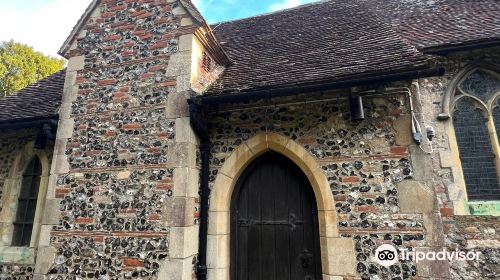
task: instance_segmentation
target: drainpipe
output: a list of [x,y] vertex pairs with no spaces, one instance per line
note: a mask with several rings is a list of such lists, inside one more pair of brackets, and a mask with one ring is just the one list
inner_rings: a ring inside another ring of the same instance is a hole
[[211,145],[209,136],[205,126],[199,117],[200,110],[200,106],[191,100],[188,100],[190,115],[190,123],[194,131],[200,140],[201,170],[200,198],[201,196],[200,208],[199,244],[198,255],[198,264],[196,268],[197,280],[207,280],[207,246],[208,224],[208,214],[209,184],[209,156],[210,158]]

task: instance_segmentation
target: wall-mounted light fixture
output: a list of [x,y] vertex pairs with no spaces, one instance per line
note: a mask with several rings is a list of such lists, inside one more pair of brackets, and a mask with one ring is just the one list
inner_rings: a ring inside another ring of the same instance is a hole
[[351,115],[351,119],[354,123],[355,122],[361,121],[365,119],[364,112],[362,97],[359,95],[352,95],[352,93],[349,97],[350,111]]

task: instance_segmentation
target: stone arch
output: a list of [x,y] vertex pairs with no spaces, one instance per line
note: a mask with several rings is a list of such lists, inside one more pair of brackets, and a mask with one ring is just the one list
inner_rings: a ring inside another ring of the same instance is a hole
[[453,108],[450,111],[451,116],[453,116],[453,114],[456,110],[456,107],[459,102],[467,101],[467,100],[473,103],[477,109],[479,109],[483,115],[486,121],[490,118],[489,117],[488,111],[489,113],[488,105],[478,98],[474,96],[470,96],[466,95],[468,96],[460,96],[456,98],[451,103],[451,107],[449,108]]
[[0,227],[0,246],[9,247],[13,232],[12,222],[14,221],[17,209],[17,201],[21,187],[23,174],[27,166],[34,156],[39,158],[42,169],[40,179],[37,203],[30,245],[31,249],[38,246],[38,238],[42,219],[50,172],[50,161],[49,156],[45,150],[39,149],[35,149],[35,141],[31,141],[26,144],[23,149],[19,151],[14,160],[12,167],[9,172],[9,176],[4,188],[6,192],[2,200],[3,205],[8,209],[2,209]]
[[230,208],[232,194],[239,177],[250,163],[259,156],[270,150],[277,152],[287,157],[300,167],[311,183],[316,199],[319,219],[322,268],[324,276],[338,276],[355,275],[355,260],[353,239],[347,238],[340,238],[337,226],[337,213],[335,207],[335,202],[326,176],[314,157],[299,144],[288,138],[276,133],[261,133],[241,144],[237,149],[235,149],[219,171],[213,186],[210,199],[209,216],[207,267],[209,279],[229,279],[230,251]]
[[[438,116],[438,119],[446,122],[444,124],[445,132],[449,139],[450,151],[445,155],[443,151],[441,158],[448,158],[441,163],[443,167],[451,168],[454,184],[449,185],[450,198],[453,202],[455,215],[466,215],[470,214],[469,205],[470,205],[469,196],[466,185],[462,162],[460,158],[460,154],[457,137],[453,121],[447,121],[451,119],[458,103],[467,100],[475,105],[484,116],[492,147],[492,151],[495,156],[497,174],[500,174],[500,160],[498,146],[498,138],[495,129],[494,121],[491,116],[492,109],[495,107],[495,101],[499,98],[500,92],[495,93],[488,102],[486,102],[473,95],[461,91],[459,88],[460,83],[470,75],[477,71],[484,71],[493,76],[500,77],[500,67],[499,65],[483,61],[476,61],[469,64],[459,71],[451,80],[443,96],[441,112]],[[456,95],[459,90],[462,94],[458,96]]]
[[[490,63],[482,61],[477,61],[472,63],[465,67],[454,76],[447,88],[443,96],[441,112],[438,116],[438,120],[446,120],[450,119],[454,104],[455,104],[454,99],[457,88],[464,78],[478,70],[483,70],[496,76],[500,76],[500,66]],[[489,108],[491,104],[485,105]]]

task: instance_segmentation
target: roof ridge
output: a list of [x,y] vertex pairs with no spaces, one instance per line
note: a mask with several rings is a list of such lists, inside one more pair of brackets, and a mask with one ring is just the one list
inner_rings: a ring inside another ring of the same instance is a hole
[[222,21],[211,24],[210,25],[213,29],[217,28],[220,25],[228,23],[234,23],[239,21],[243,21],[251,19],[256,18],[273,15],[285,12],[287,12],[300,9],[307,7],[326,3],[327,2],[331,2],[334,0],[319,0],[319,1],[303,4],[302,4],[298,6],[279,10],[273,12],[269,12],[255,15],[249,17],[231,20]]

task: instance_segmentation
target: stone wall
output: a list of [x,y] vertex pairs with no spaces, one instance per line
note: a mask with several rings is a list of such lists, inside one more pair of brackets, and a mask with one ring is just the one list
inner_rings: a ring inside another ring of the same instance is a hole
[[197,250],[197,226],[195,222],[195,202],[197,198],[197,176],[188,176],[195,173],[196,140],[190,130],[186,98],[190,95],[192,33],[198,27],[178,1],[144,1],[109,0],[99,2],[82,26],[67,54],[69,58],[56,150],[56,160],[53,167],[47,203],[47,217],[44,221],[36,272],[36,276],[48,275],[50,279],[86,278],[113,279],[192,279],[193,264]]
[[[499,212],[498,201],[468,202],[455,140],[451,120],[441,121],[437,119],[440,113],[444,95],[453,78],[463,69],[472,62],[483,61],[500,65],[500,48],[491,48],[493,49],[460,53],[436,61],[436,65],[441,65],[445,67],[447,73],[442,77],[419,79],[420,91],[419,102],[417,106],[418,115],[426,125],[431,125],[435,128],[436,136],[434,143],[435,152],[426,163],[428,169],[422,175],[426,177],[435,190],[440,214],[443,219],[443,225],[446,247],[452,251],[458,249],[468,251],[473,250],[482,252],[480,261],[456,262],[451,263],[451,279],[495,279],[499,277],[498,267],[500,250],[500,245],[498,241],[498,218]],[[487,215],[484,217],[477,217],[468,215]],[[488,215],[497,215],[494,218]]]
[[[402,262],[387,269],[376,264],[373,255],[375,248],[384,243],[389,243],[399,248],[414,247],[443,246],[436,241],[435,231],[429,221],[435,218],[434,195],[431,189],[416,181],[411,152],[418,153],[410,139],[410,125],[408,96],[401,87],[408,84],[401,84],[399,90],[380,95],[375,93],[364,98],[366,120],[358,123],[351,122],[347,100],[339,92],[321,96],[315,100],[304,95],[292,100],[269,100],[250,105],[251,108],[232,106],[218,108],[208,116],[210,133],[213,142],[210,180],[212,184],[225,161],[238,146],[258,133],[267,132],[278,133],[300,144],[312,154],[321,166],[329,182],[333,194],[338,215],[338,225],[340,236],[352,238],[355,245],[357,263],[355,276],[364,279],[408,279],[415,276],[432,277],[433,269],[423,265],[419,270],[414,262]],[[415,195],[424,200],[419,206],[414,203]]]
[[480,261],[457,261],[450,263],[452,279],[496,279],[500,278],[500,224],[497,217],[486,216],[455,216],[454,222],[446,225],[445,230],[449,250],[459,250],[467,252],[480,252]]

